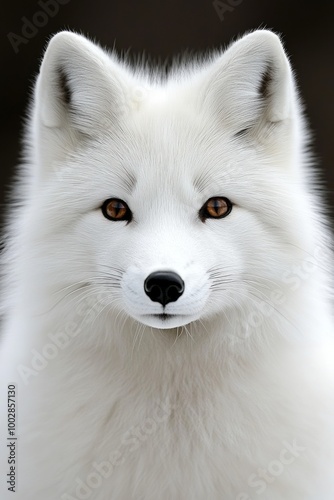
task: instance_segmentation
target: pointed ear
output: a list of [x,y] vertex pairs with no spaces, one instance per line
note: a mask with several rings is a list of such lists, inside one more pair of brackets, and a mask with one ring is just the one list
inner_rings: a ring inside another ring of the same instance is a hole
[[46,169],[48,164],[59,162],[74,149],[77,143],[85,138],[97,136],[109,128],[116,127],[117,122],[125,107],[126,84],[126,76],[124,71],[107,53],[84,37],[70,32],[61,32],[53,37],[48,46],[43,59],[35,90],[33,125],[34,131],[37,135],[37,153],[40,153],[40,162]]
[[205,91],[205,101],[212,111],[217,113],[221,122],[234,133],[252,129],[259,132],[259,128],[279,123],[289,118],[292,110],[293,80],[289,63],[278,36],[269,31],[260,30],[245,36],[231,45],[229,49],[215,62]]

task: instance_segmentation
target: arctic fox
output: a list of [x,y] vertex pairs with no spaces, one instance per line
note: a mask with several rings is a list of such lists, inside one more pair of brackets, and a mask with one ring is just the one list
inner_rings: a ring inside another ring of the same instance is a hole
[[277,35],[262,29],[245,35],[223,52],[175,64],[169,72],[141,65],[133,66],[78,34],[63,31],[50,40],[38,76],[25,143],[25,162],[8,226],[4,257],[3,330],[1,349],[1,499],[37,500],[334,500],[333,446],[334,402],[331,240],[310,163],[307,132],[290,65]]

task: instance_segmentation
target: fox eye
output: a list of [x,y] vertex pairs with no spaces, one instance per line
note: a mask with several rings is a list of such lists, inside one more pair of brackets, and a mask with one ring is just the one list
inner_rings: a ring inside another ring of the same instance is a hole
[[232,208],[232,203],[227,198],[223,197],[213,197],[206,201],[206,202],[202,207],[199,212],[199,216],[203,223],[207,218],[214,218],[218,219],[226,217],[231,212]]
[[108,219],[113,221],[117,221],[122,220],[131,221],[132,217],[132,214],[127,204],[123,200],[115,198],[111,198],[106,200],[103,204],[101,208],[103,215]]

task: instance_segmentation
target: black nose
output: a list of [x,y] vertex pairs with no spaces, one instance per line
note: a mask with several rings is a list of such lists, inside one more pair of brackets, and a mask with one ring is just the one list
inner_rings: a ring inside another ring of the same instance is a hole
[[158,302],[163,306],[171,302],[177,301],[179,297],[183,294],[184,290],[184,283],[179,275],[171,271],[157,271],[150,274],[146,279],[144,283],[144,288],[145,292],[152,301]]

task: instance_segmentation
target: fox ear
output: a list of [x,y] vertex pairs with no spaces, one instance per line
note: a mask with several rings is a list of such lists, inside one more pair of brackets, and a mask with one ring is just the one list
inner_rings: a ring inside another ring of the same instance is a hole
[[37,85],[37,104],[42,122],[46,127],[55,127],[72,126],[85,133],[92,134],[96,128],[101,127],[101,119],[110,120],[116,117],[122,91],[119,76],[113,65],[116,66],[108,55],[100,48],[81,35],[69,32],[60,32],[51,39],[44,56]]
[[52,38],[45,53],[35,90],[34,111],[34,132],[37,132],[37,140],[39,151],[42,155],[40,163],[45,167],[46,163],[61,161],[64,154],[68,154],[75,145],[77,141],[86,137],[98,135],[102,132],[117,125],[117,121],[125,105],[125,99],[126,77],[123,70],[107,53],[84,37],[70,32],[60,32]]
[[214,63],[210,80],[205,92],[205,100],[210,102],[209,106],[219,114],[219,119],[235,133],[254,127],[258,128],[267,124],[273,124],[285,120],[291,115],[293,82],[290,66],[278,36],[270,31],[260,30],[245,36],[231,45],[229,49]]

